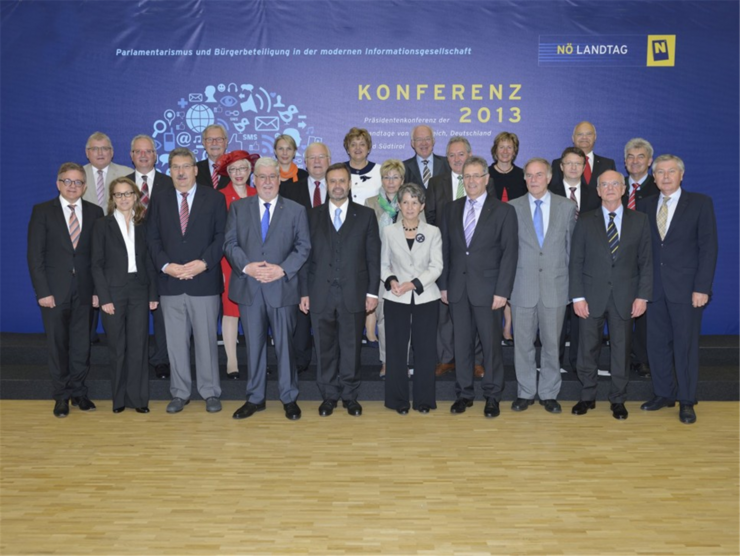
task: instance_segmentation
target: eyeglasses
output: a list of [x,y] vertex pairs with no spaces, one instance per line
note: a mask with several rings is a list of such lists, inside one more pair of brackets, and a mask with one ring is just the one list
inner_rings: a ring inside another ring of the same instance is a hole
[[147,154],[145,155],[150,155],[154,154],[154,150],[149,149],[143,150],[145,149],[140,149],[138,150],[132,150],[132,154],[139,156],[142,155]]
[[80,180],[62,179],[58,179],[58,182],[62,183],[67,187],[82,187],[85,183],[84,181]]
[[112,150],[112,147],[108,146],[99,147],[97,146],[95,147],[88,147],[87,150],[97,153],[102,152],[108,152]]
[[305,159],[312,162],[313,161],[319,160],[320,161],[328,158],[328,156],[324,154],[320,155],[315,155],[307,157]]
[[489,174],[485,173],[483,174],[467,174],[463,175],[463,179],[466,181],[471,179],[476,181],[488,175]]
[[220,144],[225,142],[227,138],[223,137],[218,137],[216,138],[205,138],[204,142],[209,145],[214,144]]
[[117,199],[126,198],[128,199],[131,196],[136,194],[132,191],[128,191],[124,192],[121,192],[113,193],[112,196]]
[[194,164],[190,163],[192,164],[173,165],[169,167],[171,171],[188,170],[194,166]]
[[228,167],[226,171],[230,174],[249,173],[251,167],[247,166],[241,166],[239,167]]

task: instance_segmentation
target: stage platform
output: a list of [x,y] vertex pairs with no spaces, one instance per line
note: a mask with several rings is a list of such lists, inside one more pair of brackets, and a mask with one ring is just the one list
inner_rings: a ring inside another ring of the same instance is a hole
[[[0,338],[0,399],[50,399],[52,390],[46,363],[47,358],[44,334],[1,333]],[[698,395],[699,401],[740,401],[738,336],[703,336],[700,342],[700,370]],[[105,335],[101,334],[101,342],[92,346],[91,369],[87,382],[90,398],[94,400],[111,400],[110,370]],[[378,376],[380,365],[377,348],[364,346],[362,350],[362,383],[359,396],[360,400],[382,400],[384,396],[384,383]],[[219,359],[222,382],[222,400],[240,400],[245,398],[247,368],[243,337],[238,352],[241,379],[228,380],[225,373],[226,359],[222,346]],[[300,400],[321,400],[315,380],[316,372],[315,360],[309,369],[299,375]],[[503,400],[513,400],[516,396],[516,378],[513,364],[514,348],[505,346],[503,350],[506,381]],[[633,373],[628,391],[628,401],[644,401],[652,396],[651,381]],[[559,400],[579,400],[581,386],[574,371],[566,366],[567,373],[562,374],[563,382]],[[158,380],[150,367],[150,395],[152,400],[170,400],[169,380]],[[437,379],[437,400],[450,401],[455,399],[453,372]],[[274,353],[271,347],[268,352],[268,368],[272,370],[268,380],[267,399],[278,399]],[[609,389],[609,376],[600,376],[597,400],[606,400]],[[600,369],[609,369],[609,347],[604,345],[601,354]],[[477,397],[482,399],[482,392],[477,379],[476,384]],[[199,398],[194,384],[193,399]]]

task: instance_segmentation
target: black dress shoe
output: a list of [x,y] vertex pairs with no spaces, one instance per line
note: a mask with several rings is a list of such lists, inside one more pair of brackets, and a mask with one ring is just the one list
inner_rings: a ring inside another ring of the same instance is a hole
[[401,415],[406,415],[409,413],[410,407],[408,406],[404,406],[396,409],[397,413]]
[[169,364],[160,364],[155,366],[155,375],[158,379],[162,379],[162,380],[170,378],[170,368]]
[[632,370],[639,376],[643,378],[648,378],[651,376],[650,369],[648,365],[643,363],[635,363],[631,365]]
[[301,410],[296,402],[291,402],[284,405],[284,409],[286,418],[290,420],[296,420],[300,419],[302,414]]
[[234,373],[228,373],[227,371],[226,375],[227,379],[235,380],[239,379],[240,375],[238,371]]
[[646,402],[641,405],[641,410],[650,411],[656,411],[661,409],[665,407],[675,407],[675,402],[663,397],[655,396],[650,400]]
[[499,416],[500,414],[499,402],[493,398],[488,398],[485,405],[484,410],[484,416],[487,418],[494,418]]
[[234,412],[233,417],[235,419],[243,419],[247,418],[251,416],[256,412],[265,410],[266,406],[265,401],[260,404],[254,404],[250,402],[246,402],[245,404]]
[[67,417],[69,413],[69,404],[68,400],[56,400],[54,408],[53,413],[56,417],[61,418]]
[[459,398],[451,405],[450,412],[453,414],[460,414],[465,412],[467,407],[473,407],[473,400],[463,399],[465,398]]
[[126,409],[125,406],[120,406],[122,407],[115,407],[112,409],[113,413],[117,414],[122,412]]
[[510,347],[514,346],[514,342],[513,338],[509,339],[505,338],[502,338],[502,345],[508,346]]
[[688,404],[680,404],[679,417],[680,421],[685,424],[692,424],[696,422],[696,415],[692,405]]
[[139,407],[135,408],[135,410],[137,413],[146,414],[150,412],[148,406],[142,406],[144,407]]
[[419,413],[426,414],[430,413],[431,409],[432,408],[428,405],[422,404],[417,409]]
[[577,415],[582,415],[587,413],[589,409],[595,409],[596,406],[595,401],[580,401],[575,405],[573,406],[572,410],[572,414]]
[[72,406],[78,407],[79,410],[84,411],[94,411],[96,408],[95,404],[86,396],[81,396],[79,397],[72,397],[71,400]]
[[333,414],[333,409],[337,406],[337,402],[333,400],[324,400],[320,406],[318,411],[320,416],[329,416]]
[[352,416],[362,416],[362,407],[358,401],[354,400],[349,401],[343,401],[343,407],[347,409],[348,414]]
[[627,419],[628,415],[628,411],[623,403],[612,403],[610,407],[614,418],[618,420],[623,420]]
[[297,365],[297,373],[300,374],[301,374],[307,371],[309,367],[310,363],[305,363],[307,364],[303,364]]
[[557,414],[561,413],[562,411],[561,405],[554,399],[549,399],[547,400],[540,400],[539,404],[544,406],[546,411],[550,413]]
[[534,401],[533,399],[529,399],[517,398],[512,403],[511,408],[513,411],[520,412],[526,410],[531,405],[533,405]]

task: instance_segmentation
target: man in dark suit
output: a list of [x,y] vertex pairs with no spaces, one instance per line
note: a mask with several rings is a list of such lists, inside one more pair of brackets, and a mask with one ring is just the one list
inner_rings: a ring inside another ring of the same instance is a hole
[[[584,177],[585,183],[593,188],[597,185],[599,175],[607,170],[616,170],[615,160],[604,157],[593,152],[596,139],[596,130],[592,123],[584,121],[576,125],[572,136],[573,146],[581,149],[586,156],[586,161],[584,169]],[[556,183],[560,181],[562,177],[560,164],[561,159],[557,159],[552,162],[553,172],[553,182]]]
[[310,310],[318,362],[317,381],[323,401],[319,408],[320,416],[330,416],[340,399],[350,415],[359,416],[363,412],[357,398],[360,381],[360,351],[366,312],[372,311],[377,307],[380,275],[380,240],[377,219],[373,210],[349,200],[350,174],[346,164],[338,163],[329,167],[326,174],[329,201],[310,211],[308,215],[312,249],[309,259],[302,271],[300,308],[305,314]]
[[620,201],[625,189],[624,178],[619,172],[609,170],[600,175],[597,190],[602,202],[600,209],[582,214],[574,231],[570,256],[569,289],[575,314],[580,318],[580,337],[577,372],[583,387],[580,400],[572,409],[572,414],[581,415],[594,408],[597,388],[597,361],[605,319],[608,324],[611,342],[611,387],[609,395],[613,417],[622,421],[629,416],[624,404],[629,377],[628,368],[629,341],[632,319],[643,314],[652,295],[652,257],[649,225],[646,217],[638,212],[624,209]]
[[428,125],[420,125],[413,128],[411,136],[410,144],[416,155],[404,161],[405,171],[404,183],[415,183],[428,189],[430,179],[443,173],[449,166],[445,158],[433,153],[435,142],[433,130]]
[[500,414],[499,405],[504,386],[504,374],[501,345],[503,309],[512,291],[516,271],[518,254],[518,231],[516,210],[508,204],[499,201],[494,194],[488,192],[488,165],[482,157],[470,156],[462,167],[465,196],[447,205],[442,221],[444,270],[438,281],[443,303],[449,303],[454,330],[454,344],[457,399],[450,408],[453,414],[460,414],[473,405],[475,342],[477,333],[482,344],[484,374],[481,384],[487,401],[483,412],[486,417],[495,417]]
[[232,203],[227,221],[224,250],[233,270],[228,290],[230,298],[239,304],[239,308],[245,327],[248,361],[247,402],[232,415],[236,419],[243,419],[265,409],[267,366],[267,326],[272,330],[278,364],[279,391],[286,417],[294,421],[301,417],[301,411],[296,401],[299,393],[297,376],[292,347],[295,319],[300,299],[298,274],[308,257],[310,250],[310,238],[305,208],[278,195],[280,183],[279,165],[274,158],[262,157],[255,164],[253,181],[258,194]]
[[[158,158],[154,141],[150,136],[141,134],[134,137],[131,142],[131,158],[136,171],[127,177],[136,183],[141,193],[141,202],[147,209],[153,195],[160,195],[163,189],[173,188],[172,178],[154,169]],[[170,377],[170,368],[168,356],[163,311],[159,308],[151,312],[154,324],[154,333],[155,349],[148,362],[155,368],[155,375],[162,380]]]
[[198,174],[196,179],[198,184],[207,187],[211,187],[219,190],[225,188],[230,181],[229,177],[220,175],[216,172],[215,167],[217,161],[220,156],[227,152],[228,142],[226,131],[223,126],[217,124],[213,124],[206,127],[202,133],[202,142],[206,151],[207,157],[203,160],[197,163]]
[[174,187],[154,196],[149,206],[147,227],[149,247],[155,268],[159,273],[158,289],[160,296],[160,307],[164,313],[168,352],[171,368],[171,393],[173,397],[167,408],[167,413],[178,413],[189,403],[191,393],[190,342],[191,331],[195,344],[196,375],[199,393],[205,401],[207,412],[221,411],[217,340],[217,321],[223,282],[220,264],[223,253],[224,233],[226,218],[225,196],[211,187],[196,185],[197,166],[193,153],[187,149],[179,148],[170,152],[169,165]]
[[56,417],[66,417],[69,412],[69,400],[82,411],[96,410],[94,403],[88,399],[85,382],[90,366],[90,332],[93,305],[97,306],[91,271],[91,252],[93,223],[104,215],[100,207],[81,199],[86,186],[85,169],[78,164],[69,162],[60,167],[56,183],[60,195],[50,201],[34,206],[28,229],[27,257],[32,284],[40,307],[47,340],[48,364],[52,379],[55,406],[53,412]]
[[[626,181],[626,190],[622,198],[623,207],[632,210],[636,210],[637,204],[647,197],[659,194],[653,178],[648,172],[653,159],[653,146],[643,138],[632,138],[624,147],[625,164],[628,174]],[[634,319],[634,328],[631,344],[631,368],[641,377],[650,377],[647,349],[647,314],[643,315]]]
[[[312,143],[307,146],[304,156],[307,170],[309,174],[308,178],[293,182],[287,182],[281,185],[280,195],[305,207],[306,212],[325,203],[327,192],[325,174],[331,163],[331,154],[328,147],[322,143]],[[311,363],[312,353],[311,320],[310,315],[299,311],[297,316],[293,342],[295,361],[298,373],[306,371]]]
[[679,419],[688,425],[696,421],[694,406],[697,402],[697,387],[699,367],[699,339],[703,309],[710,299],[717,258],[718,246],[716,223],[712,200],[708,196],[684,190],[681,186],[685,169],[683,161],[675,155],[663,155],[656,158],[651,169],[661,196],[652,196],[645,200],[640,207],[649,218],[654,258],[654,295],[648,311],[648,351],[655,397],[641,406],[643,410],[652,411],[674,406],[677,399],[680,404]]

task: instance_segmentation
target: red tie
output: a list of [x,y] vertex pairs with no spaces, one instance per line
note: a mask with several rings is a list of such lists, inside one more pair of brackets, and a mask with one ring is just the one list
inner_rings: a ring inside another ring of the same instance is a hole
[[506,188],[504,187],[502,196],[501,201],[504,202],[508,202],[509,198],[508,193]]
[[315,181],[315,187],[313,195],[313,202],[312,206],[315,207],[321,205],[320,181]]
[[184,192],[186,193],[181,193],[182,199],[180,209],[180,221],[182,234],[185,235],[188,223],[189,215],[189,209],[187,199],[189,192]]
[[584,172],[584,177],[587,184],[590,184],[592,172],[589,161],[589,157],[586,157],[585,167]]
[[632,189],[629,196],[628,203],[628,209],[635,210],[636,208],[636,192],[639,186],[637,183],[633,183]]
[[216,170],[216,165],[215,163],[211,166],[213,166],[212,181],[214,189],[218,186],[219,180],[219,176]]
[[148,208],[149,198],[148,192],[149,192],[147,181],[147,175],[142,175],[141,198],[141,202],[145,209]]

